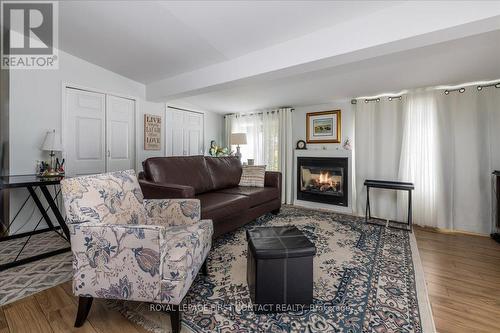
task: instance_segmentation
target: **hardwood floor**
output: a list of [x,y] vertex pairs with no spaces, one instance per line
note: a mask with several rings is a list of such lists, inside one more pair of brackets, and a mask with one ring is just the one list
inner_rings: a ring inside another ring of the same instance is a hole
[[[489,238],[469,235],[439,233],[417,228],[415,233],[428,287],[430,299],[437,331],[441,333],[487,333],[500,332],[500,245]],[[100,300],[95,300],[87,321],[83,327],[77,329],[73,327],[76,311],[77,299],[71,294],[71,286],[68,282],[5,306],[0,307],[0,333],[41,332],[130,333],[145,333],[145,330],[129,321],[116,312],[108,310]]]
[[500,332],[500,245],[491,239],[486,237],[458,234],[438,233],[419,228],[415,232],[422,262],[434,319],[437,331],[441,333],[487,333]]

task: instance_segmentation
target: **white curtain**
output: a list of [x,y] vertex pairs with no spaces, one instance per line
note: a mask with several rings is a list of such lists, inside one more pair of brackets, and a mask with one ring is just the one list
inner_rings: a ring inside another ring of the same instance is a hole
[[[355,113],[355,142],[356,210],[359,215],[364,214],[366,201],[366,190],[363,183],[367,179],[394,180],[398,178],[401,149],[403,121],[403,107],[404,101],[396,100],[389,101],[385,98],[377,102],[366,103],[361,100],[357,102]],[[372,216],[396,219],[397,215],[397,207],[394,203],[397,197],[396,192],[372,189],[370,195]]]
[[492,230],[492,171],[500,169],[500,150],[498,146],[500,139],[500,89],[488,88],[478,91],[474,87],[470,87],[463,93],[452,93],[448,95],[441,93],[437,95],[437,107],[438,123],[441,146],[441,174],[443,178],[442,200],[439,204],[440,213],[436,226],[447,228],[487,234]]
[[279,166],[278,170],[282,173],[282,203],[291,204],[293,200],[292,196],[293,194],[293,154],[292,131],[292,113],[293,109],[289,108],[283,108],[278,110],[279,124],[280,129],[279,132]]
[[[292,108],[282,108],[277,110],[254,113],[225,115],[226,127],[226,142],[230,142],[230,133],[246,133],[247,137],[247,145],[240,145],[240,149],[242,156],[242,162],[246,162],[249,159],[254,159],[255,165],[267,165],[266,169],[270,171],[280,171],[282,174],[282,199],[284,203],[291,203],[292,199],[292,165],[293,161],[292,126]],[[231,150],[236,151],[236,146],[232,145]]]
[[[397,179],[415,183],[415,189],[412,195],[413,217],[415,223],[436,226],[437,220],[437,208],[442,199],[439,195],[441,188],[440,157],[439,152],[440,144],[438,132],[435,91],[419,91],[409,94],[406,98],[403,110],[403,136],[399,169]],[[398,192],[398,220],[407,220],[407,193]]]
[[[473,87],[468,87],[464,93],[452,92],[446,96],[442,90],[411,92],[400,102],[383,99],[379,102],[359,103],[356,108],[356,137],[355,148],[356,156],[358,213],[364,213],[366,191],[362,185],[365,179],[370,178],[410,181],[415,184],[415,190],[413,194],[414,222],[423,225],[487,234],[492,230],[492,171],[500,169],[500,149],[496,148],[500,140],[500,89],[488,88],[478,91]],[[374,193],[372,208],[374,215],[392,219],[396,215],[400,219],[406,218],[406,199],[400,195],[396,197],[388,194]],[[391,103],[401,103],[397,108]],[[394,156],[399,156],[396,164]],[[399,148],[397,142],[402,142]],[[390,143],[394,139],[397,143]]]

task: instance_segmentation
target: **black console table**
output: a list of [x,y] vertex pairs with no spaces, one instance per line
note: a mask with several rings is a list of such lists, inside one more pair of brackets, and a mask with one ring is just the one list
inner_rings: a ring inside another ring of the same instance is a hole
[[[53,198],[46,186],[54,185],[58,185],[63,177],[40,178],[34,175],[23,175],[19,176],[0,176],[0,191],[17,188],[26,188],[30,193],[9,225],[7,231],[26,204],[31,196],[38,210],[42,216],[32,231],[7,236],[0,238],[0,242],[7,241],[13,239],[27,237],[26,241],[13,261],[0,265],[0,271],[10,268],[59,254],[70,250],[69,242],[70,238],[69,230],[61,214],[55,201],[61,192],[59,188]],[[48,252],[39,254],[28,258],[18,259],[20,255],[30,240],[33,235],[39,234],[46,232],[56,232],[68,242],[68,246],[63,248]],[[37,186],[50,207],[46,208],[44,208],[35,190]],[[58,227],[54,224],[47,213],[50,208],[57,221]],[[48,227],[43,229],[37,230],[42,218],[46,222]],[[62,233],[58,232],[62,229]]]
[[491,237],[495,240],[500,243],[500,231],[499,233],[500,227],[500,170],[496,170],[492,173],[495,178],[495,185],[496,203],[493,205],[496,205],[496,209],[495,224],[494,231],[491,235]]
[[[364,184],[367,189],[367,198],[365,212],[365,219],[366,223],[381,225],[378,223],[372,223],[369,192],[370,194],[370,188],[374,188],[396,190],[402,190],[408,192],[408,222],[394,221],[388,221],[398,224],[403,224],[406,226],[397,227],[388,225],[389,227],[406,230],[412,232],[412,190],[414,190],[414,184],[407,182],[390,181],[376,180],[365,180]],[[375,220],[384,220],[382,219],[372,218]]]

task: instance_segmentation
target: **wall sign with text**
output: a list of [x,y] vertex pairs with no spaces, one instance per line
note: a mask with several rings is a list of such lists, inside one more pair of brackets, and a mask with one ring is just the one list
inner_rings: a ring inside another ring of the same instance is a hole
[[158,115],[144,114],[144,150],[161,150],[161,137],[162,117]]

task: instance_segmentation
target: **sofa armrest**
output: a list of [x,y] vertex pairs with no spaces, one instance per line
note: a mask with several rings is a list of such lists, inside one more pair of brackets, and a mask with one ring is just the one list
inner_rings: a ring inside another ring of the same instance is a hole
[[181,185],[177,184],[163,184],[157,183],[143,179],[139,179],[139,183],[142,191],[145,198],[150,199],[156,199],[179,198],[190,198],[194,197],[195,193],[194,188],[190,186]]
[[197,199],[144,199],[144,205],[147,216],[147,224],[166,226],[187,225],[194,224],[200,220],[201,212],[200,201]]
[[278,190],[280,195],[280,199],[281,201],[282,176],[281,172],[273,171],[266,171],[265,174],[265,181],[264,183],[265,187],[273,187],[278,188]]
[[281,188],[281,179],[282,177],[281,172],[273,171],[266,171],[265,174],[265,184],[263,184],[267,187],[276,187]]

